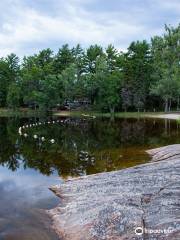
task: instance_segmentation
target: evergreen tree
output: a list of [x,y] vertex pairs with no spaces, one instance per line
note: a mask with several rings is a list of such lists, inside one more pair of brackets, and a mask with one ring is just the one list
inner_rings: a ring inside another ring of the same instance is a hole
[[124,54],[123,71],[123,78],[122,99],[124,108],[126,111],[128,107],[131,107],[131,109],[135,109],[139,110],[145,108],[146,104],[147,97],[149,93],[149,88],[151,79],[150,74],[151,76],[151,57],[149,44],[145,41],[140,42],[138,41],[136,42],[132,42],[128,49],[128,52]]

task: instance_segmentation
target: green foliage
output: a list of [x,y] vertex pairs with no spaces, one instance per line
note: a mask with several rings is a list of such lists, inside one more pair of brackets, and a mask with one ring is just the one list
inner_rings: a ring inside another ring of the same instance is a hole
[[141,42],[137,41],[138,42],[133,42],[128,49],[128,52],[124,55],[123,70],[123,89],[122,93],[123,105],[124,109],[127,109],[129,107],[137,109],[141,109],[145,107],[148,94],[149,94],[149,89],[151,78],[151,60],[150,49],[149,44],[145,41]]
[[11,85],[9,87],[7,97],[7,103],[8,107],[15,109],[19,107],[20,107],[21,91],[21,89],[17,83],[11,83]]
[[0,59],[0,107],[4,107],[7,106],[7,101],[6,103],[8,93],[9,85],[10,87],[11,83],[15,83],[20,73],[19,58],[14,54],[9,54],[5,59],[3,58]]
[[[179,104],[180,90],[180,54],[179,56],[180,48],[180,25],[176,28],[165,26],[166,31],[163,37],[155,37],[152,41],[153,64],[153,76],[155,80],[155,84],[152,84],[151,91],[154,94],[162,98],[164,102],[165,111],[171,110],[172,101],[177,101],[177,104]],[[177,108],[178,110],[178,105]]]
[[54,58],[54,62],[53,64],[55,73],[59,74],[68,67],[70,66],[70,64],[74,62],[73,53],[71,49],[70,50],[68,44],[66,44],[61,47],[63,48],[60,48],[58,52],[55,56]]
[[78,80],[77,77],[77,69],[75,65],[73,64],[71,65],[62,72],[61,77],[63,82],[64,88],[64,99],[67,100],[71,101],[75,100],[76,96],[77,85],[76,87],[76,85]]
[[[62,101],[62,88],[59,88],[61,84],[61,80],[60,76],[51,75],[47,75],[49,76],[45,77],[44,81],[42,81],[41,86],[41,91],[40,91],[36,93],[36,99],[39,105],[40,110],[48,110],[54,107]],[[56,90],[59,89],[59,91]]]
[[180,25],[176,28],[165,26],[165,34],[162,36],[155,36],[149,44],[145,41],[132,42],[125,53],[119,51],[111,44],[104,49],[97,44],[89,46],[85,51],[79,44],[71,49],[67,43],[61,47],[55,55],[51,49],[45,49],[32,56],[24,57],[20,65],[18,57],[14,54],[10,54],[5,58],[0,58],[0,107],[6,107],[17,108],[21,106],[25,106],[42,110],[49,110],[59,106],[81,102],[86,102],[90,103],[90,107],[101,111],[114,113],[114,111],[129,110],[137,111],[152,110],[158,108],[168,111],[175,107],[179,110],[180,96]]

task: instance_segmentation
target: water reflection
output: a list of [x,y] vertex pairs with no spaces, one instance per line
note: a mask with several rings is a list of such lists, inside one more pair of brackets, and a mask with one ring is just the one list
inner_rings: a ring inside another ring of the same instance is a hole
[[36,171],[29,169],[25,171],[20,167],[15,173],[11,171],[6,168],[0,167],[0,239],[11,239],[15,240],[36,239],[52,239],[56,240],[57,237],[50,227],[50,220],[45,213],[43,209],[48,209],[53,207],[57,205],[59,201],[50,191],[47,191],[49,184],[56,184],[60,181],[54,177],[50,180],[48,177],[37,174],[36,175]]
[[[146,162],[150,159],[145,152],[146,149],[179,142],[180,133],[178,124],[174,121],[165,120],[135,119],[115,119],[113,122],[106,119],[67,119],[62,123],[58,123],[46,126],[42,125],[28,130],[28,137],[25,138],[18,135],[18,128],[26,123],[30,124],[36,121],[43,121],[48,119],[30,119],[0,118],[0,239],[7,239],[20,240],[31,239],[35,240],[40,239],[58,239],[49,227],[49,220],[41,209],[47,209],[56,206],[59,200],[48,189],[49,185],[60,183],[61,179],[70,176],[76,176],[97,173],[97,172],[110,171],[132,166]],[[45,139],[55,139],[55,144],[51,144],[47,141],[43,142],[33,139],[34,134],[45,137]]]
[[[61,177],[82,175],[105,171],[110,171],[127,167],[147,161],[148,157],[144,150],[148,148],[177,142],[179,138],[179,131],[176,122],[167,120],[163,121],[162,120],[134,119],[118,119],[113,122],[106,120],[70,119],[64,123],[58,123],[46,126],[39,126],[28,130],[28,138],[20,137],[17,132],[18,127],[24,122],[33,122],[34,119],[21,120],[19,119],[1,119],[0,124],[0,164],[14,171],[22,165],[24,169],[29,168],[35,169],[46,175],[51,175],[56,170]],[[55,144],[51,145],[48,141],[43,142],[33,139],[34,134],[45,137],[45,139],[55,138]]]
[[[47,209],[56,206],[59,201],[47,188],[51,185],[60,183],[61,179],[70,176],[75,176],[115,170],[146,162],[150,159],[145,152],[146,149],[173,143],[179,143],[179,129],[176,121],[163,120],[133,119],[115,119],[113,122],[106,119],[68,119],[63,123],[58,123],[46,126],[39,126],[29,129],[27,139],[18,135],[18,128],[23,125],[46,120],[48,119],[30,119],[0,118],[0,239],[8,239],[18,240],[31,239],[35,240],[40,239],[57,239],[57,237],[49,227],[50,221],[41,209]],[[47,141],[43,142],[33,139],[34,134],[45,137],[45,139],[55,139],[55,144],[51,144]]]

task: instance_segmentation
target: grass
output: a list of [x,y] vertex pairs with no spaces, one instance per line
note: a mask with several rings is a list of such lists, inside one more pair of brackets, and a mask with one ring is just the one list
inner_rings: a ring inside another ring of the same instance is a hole
[[45,115],[45,112],[44,112],[37,110],[30,109],[26,108],[14,109],[16,110],[5,108],[0,108],[0,117],[35,117]]

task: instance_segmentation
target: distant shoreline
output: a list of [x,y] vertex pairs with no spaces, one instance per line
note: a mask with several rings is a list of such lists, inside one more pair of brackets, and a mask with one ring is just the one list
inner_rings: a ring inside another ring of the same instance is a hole
[[[150,118],[167,119],[176,120],[180,119],[180,113],[170,113],[156,112],[158,113],[150,112],[145,112],[147,113],[141,112],[118,112],[113,115],[114,117],[125,118]],[[91,116],[100,117],[108,117],[106,118],[112,117],[112,115],[109,113],[92,112],[74,111],[60,111],[53,114],[56,116],[62,116],[66,117],[68,116],[81,117],[81,116],[85,117],[85,115],[87,115],[86,117],[93,117]]]
[[[78,111],[74,110],[72,111],[55,111],[49,112],[50,115],[60,117],[82,117],[86,118],[91,117],[100,117],[113,118],[111,117],[120,118],[148,118],[165,119],[176,120],[180,119],[180,111],[179,113],[175,112],[163,113],[165,112],[118,112],[113,115],[109,113],[105,113],[92,111]],[[27,117],[46,116],[48,112],[43,111],[24,108],[14,109],[16,110],[5,108],[0,108],[0,117]]]

